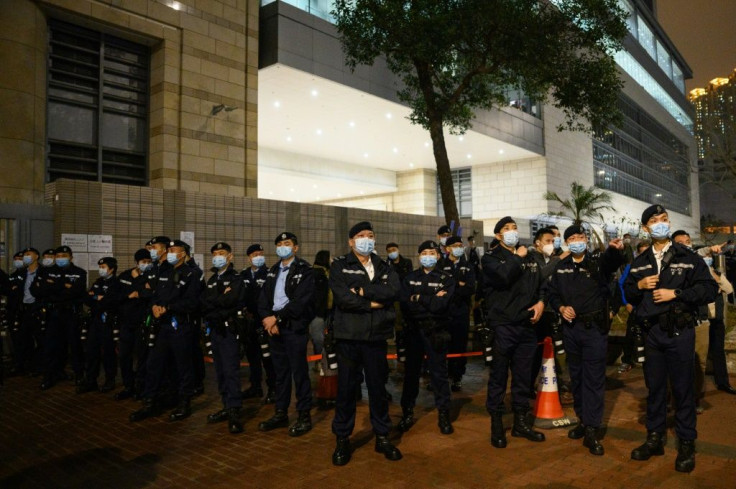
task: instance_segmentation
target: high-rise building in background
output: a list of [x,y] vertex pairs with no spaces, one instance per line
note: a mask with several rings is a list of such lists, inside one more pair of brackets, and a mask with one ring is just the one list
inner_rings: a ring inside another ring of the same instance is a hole
[[729,76],[712,79],[706,88],[697,88],[690,91],[690,99],[695,109],[695,136],[698,147],[698,167],[700,176],[701,196],[701,213],[705,225],[715,233],[732,236],[736,230],[736,69]]

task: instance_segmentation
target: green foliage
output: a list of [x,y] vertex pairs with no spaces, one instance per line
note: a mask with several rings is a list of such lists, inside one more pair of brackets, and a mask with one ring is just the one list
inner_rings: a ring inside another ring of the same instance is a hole
[[615,208],[611,204],[611,195],[593,186],[587,188],[574,181],[571,185],[570,197],[564,199],[554,192],[545,192],[544,199],[559,202],[562,211],[557,214],[572,219],[575,225],[599,223],[600,224],[604,223],[603,211],[611,211],[615,212]]

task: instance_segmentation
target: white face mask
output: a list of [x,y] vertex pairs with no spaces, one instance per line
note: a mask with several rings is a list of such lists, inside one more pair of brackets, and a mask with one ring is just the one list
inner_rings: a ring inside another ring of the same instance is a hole
[[554,244],[550,243],[552,244],[547,244],[542,247],[542,251],[545,256],[549,257],[553,254],[555,249]]

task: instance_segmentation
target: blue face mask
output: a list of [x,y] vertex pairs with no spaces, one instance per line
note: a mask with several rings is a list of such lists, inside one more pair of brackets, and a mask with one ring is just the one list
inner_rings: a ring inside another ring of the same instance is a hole
[[17,269],[23,268],[25,263],[25,259],[23,260],[14,260],[13,262],[13,266]]
[[555,250],[560,249],[561,247],[562,242],[561,237],[554,237],[553,245]]
[[568,244],[568,247],[571,253],[576,254],[580,254],[584,252],[587,248],[587,244],[585,242],[579,241],[575,241],[577,242],[572,242]]
[[666,222],[658,222],[650,227],[650,234],[652,238],[657,239],[661,239],[665,238],[669,236],[670,225]]
[[281,259],[285,259],[290,257],[293,253],[293,248],[290,246],[278,246],[276,249],[276,253]]
[[33,261],[33,257],[29,255],[24,255],[22,260],[22,264],[25,264],[26,266],[30,265]]
[[364,256],[370,255],[373,251],[375,247],[375,240],[370,238],[358,238],[354,240],[355,244],[355,250],[360,254]]
[[396,251],[388,254],[388,258],[392,260],[396,260],[398,257],[400,252]]
[[212,258],[212,260],[213,266],[219,269],[223,268],[227,263],[227,258],[221,255],[217,255]]
[[157,249],[153,248],[150,251],[150,256],[153,262],[158,260],[158,253]]
[[57,258],[55,261],[58,266],[63,268],[67,267],[70,263],[70,259],[68,258]]
[[454,256],[458,258],[464,255],[464,249],[461,247],[454,247],[450,250],[452,250],[453,257]]
[[108,276],[108,270],[105,268],[99,268],[98,271],[99,276],[103,278]]
[[425,268],[433,268],[436,264],[438,260],[436,256],[432,255],[424,255],[420,256],[420,261],[421,265]]
[[448,238],[446,237],[441,237],[439,241],[442,246],[445,246]]
[[42,266],[47,267],[49,267],[53,265],[54,263],[54,259],[52,258],[43,258],[42,261]]
[[265,265],[265,261],[266,261],[264,256],[256,256],[251,259],[251,261],[252,265],[259,268]]
[[712,267],[713,265],[713,258],[711,257],[704,257],[704,260],[706,264],[708,267]]
[[144,273],[149,270],[152,266],[152,263],[150,263],[140,262],[138,265],[139,270],[143,273]]
[[178,254],[178,253],[169,252],[168,254],[167,252],[167,260],[170,264],[174,265],[179,261]]
[[513,230],[511,231],[507,231],[503,233],[503,241],[506,246],[510,247],[514,247],[518,244],[519,238],[518,231]]

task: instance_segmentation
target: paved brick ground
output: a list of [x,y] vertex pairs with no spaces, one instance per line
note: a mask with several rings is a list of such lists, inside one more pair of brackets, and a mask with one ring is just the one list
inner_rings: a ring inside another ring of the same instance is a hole
[[[75,395],[72,384],[61,384],[46,393],[38,390],[38,379],[10,378],[0,392],[0,488],[42,488],[65,487],[94,488],[212,488],[227,487],[250,488],[485,488],[489,487],[562,488],[736,488],[736,398],[715,390],[708,380],[704,414],[698,417],[697,469],[689,475],[674,472],[674,435],[669,431],[666,453],[647,462],[630,461],[629,452],[645,438],[643,421],[645,389],[640,368],[619,376],[611,366],[604,421],[607,427],[604,443],[607,452],[602,458],[589,455],[579,442],[567,439],[565,430],[546,430],[547,442],[537,444],[509,437],[509,447],[500,451],[489,444],[489,419],[484,409],[486,371],[478,359],[472,359],[463,391],[453,398],[454,435],[443,436],[438,433],[430,393],[423,391],[418,402],[420,420],[407,435],[393,435],[405,458],[391,463],[373,450],[366,400],[359,404],[352,463],[338,469],[329,462],[335,441],[330,431],[332,411],[313,411],[314,430],[301,438],[291,439],[284,430],[267,433],[257,432],[257,423],[271,415],[272,407],[249,402],[245,411],[246,433],[235,436],[227,434],[225,425],[206,425],[206,415],[219,407],[210,366],[206,394],[195,401],[192,418],[172,425],[165,416],[135,424],[127,422],[128,414],[138,406],[134,401],[115,402],[111,396],[94,393]],[[397,400],[400,394],[400,377],[392,373],[389,389]],[[390,406],[394,423],[398,422],[401,407],[395,402]]]

